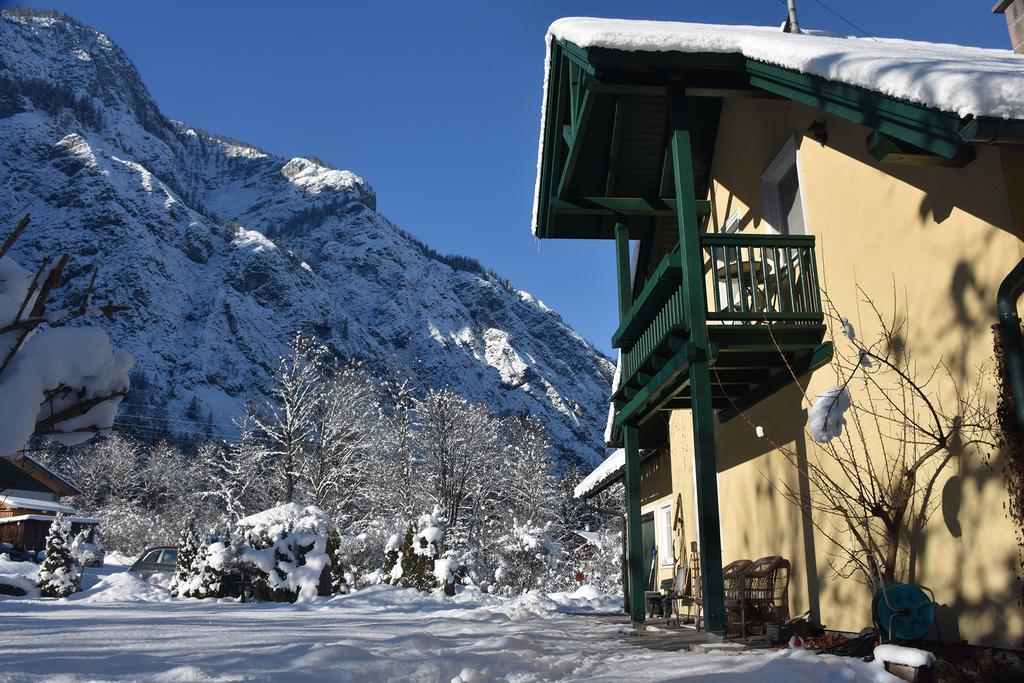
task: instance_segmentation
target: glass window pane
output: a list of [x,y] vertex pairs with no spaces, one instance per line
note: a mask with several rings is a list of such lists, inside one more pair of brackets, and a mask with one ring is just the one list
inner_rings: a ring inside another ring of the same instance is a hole
[[674,559],[673,527],[672,510],[671,506],[666,506],[659,509],[658,530],[659,546],[658,553],[661,565],[673,565]]
[[177,549],[164,549],[160,562],[161,564],[170,565],[175,565],[177,560]]
[[800,200],[799,181],[797,166],[793,163],[776,185],[778,195],[780,212],[785,224],[779,228],[783,234],[804,234],[804,222]]
[[142,562],[149,563],[158,563],[161,550],[154,550],[146,554]]

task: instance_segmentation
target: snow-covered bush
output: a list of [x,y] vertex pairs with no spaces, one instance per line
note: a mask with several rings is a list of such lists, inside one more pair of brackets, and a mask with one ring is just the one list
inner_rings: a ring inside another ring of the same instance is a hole
[[303,508],[290,502],[238,521],[240,534],[246,545],[241,554],[241,560],[252,569],[255,576],[252,582],[254,596],[263,600],[309,602],[320,594],[323,580],[329,578],[330,559],[326,551],[326,541],[329,525],[325,512],[314,506]]
[[70,547],[73,558],[77,565],[84,567],[102,564],[102,560],[105,554],[105,544],[99,527],[89,527],[81,529],[71,543]]
[[[390,536],[385,547],[385,561],[379,576],[383,582],[428,592],[443,586],[450,589],[456,579],[456,571],[461,568],[461,563],[455,559],[454,553],[449,553],[450,557],[443,558],[444,523],[440,516],[439,508],[435,506],[432,512],[419,516],[414,527],[412,523],[407,524],[403,535],[395,534]],[[439,562],[441,574],[437,574]]]
[[522,592],[543,587],[545,583],[558,569],[562,553],[560,548],[548,535],[550,525],[539,526],[529,521],[521,523],[513,519],[511,530],[499,540],[497,556],[498,565],[494,574],[495,586],[510,592]]
[[623,562],[621,521],[617,521],[613,524],[594,532],[584,531],[585,539],[578,543],[567,554],[566,563],[571,570],[564,573],[567,579],[572,579],[574,583],[567,587],[575,587],[575,573],[581,574],[585,583],[594,587],[604,594],[616,594],[622,590],[622,580]]
[[46,557],[39,570],[37,582],[41,594],[45,597],[65,597],[77,591],[79,587],[80,573],[69,546],[70,522],[63,515],[58,514],[50,526],[46,541]]
[[92,283],[76,306],[54,311],[45,310],[51,293],[60,288],[62,274],[69,257],[45,258],[35,273],[25,270],[6,253],[28,225],[27,215],[0,247],[0,457],[20,451],[32,436],[45,436],[68,445],[84,442],[98,432],[111,429],[120,402],[129,389],[129,371],[134,361],[129,354],[114,348],[103,331],[92,327],[62,327],[64,323],[76,318],[101,314],[113,315],[119,308],[110,304],[98,308],[92,304]]

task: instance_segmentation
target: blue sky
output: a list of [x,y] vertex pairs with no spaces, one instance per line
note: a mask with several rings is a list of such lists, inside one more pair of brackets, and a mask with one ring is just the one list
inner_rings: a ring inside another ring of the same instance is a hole
[[[380,211],[439,251],[472,256],[544,301],[604,351],[611,353],[609,338],[617,323],[612,246],[606,242],[535,242],[529,231],[534,183],[546,26],[557,17],[583,15],[745,24],[779,24],[785,12],[782,0],[733,0],[729,2],[629,2],[549,0],[452,0],[437,2],[215,2],[61,1],[13,3],[0,0],[0,5],[27,4],[60,10],[106,33],[129,54],[164,114],[195,126],[243,140],[282,156],[313,155],[364,176],[377,191]],[[873,1],[827,0],[828,5],[870,34],[1002,48],[1009,46],[1004,18],[990,13],[993,0]],[[816,0],[798,0],[801,25],[844,33],[856,32]]]

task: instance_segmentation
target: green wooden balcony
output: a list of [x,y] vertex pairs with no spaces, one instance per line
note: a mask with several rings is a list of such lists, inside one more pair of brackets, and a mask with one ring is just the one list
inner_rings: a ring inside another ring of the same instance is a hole
[[[708,233],[701,236],[702,271],[704,275],[704,298],[708,337],[712,351],[712,400],[723,421],[787,385],[796,376],[807,373],[831,359],[831,345],[822,343],[825,330],[813,236]],[[615,424],[640,424],[660,410],[690,407],[688,367],[694,352],[690,342],[694,330],[684,306],[681,255],[676,251],[667,254],[651,275],[613,337],[613,345],[622,350],[622,373],[615,399],[620,405]]]

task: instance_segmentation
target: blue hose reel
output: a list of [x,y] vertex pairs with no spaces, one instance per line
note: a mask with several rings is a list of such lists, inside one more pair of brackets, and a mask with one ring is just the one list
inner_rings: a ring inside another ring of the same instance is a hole
[[927,635],[933,625],[935,616],[934,603],[919,586],[893,582],[876,593],[872,602],[872,614],[881,634],[886,638],[909,641],[918,640]]

